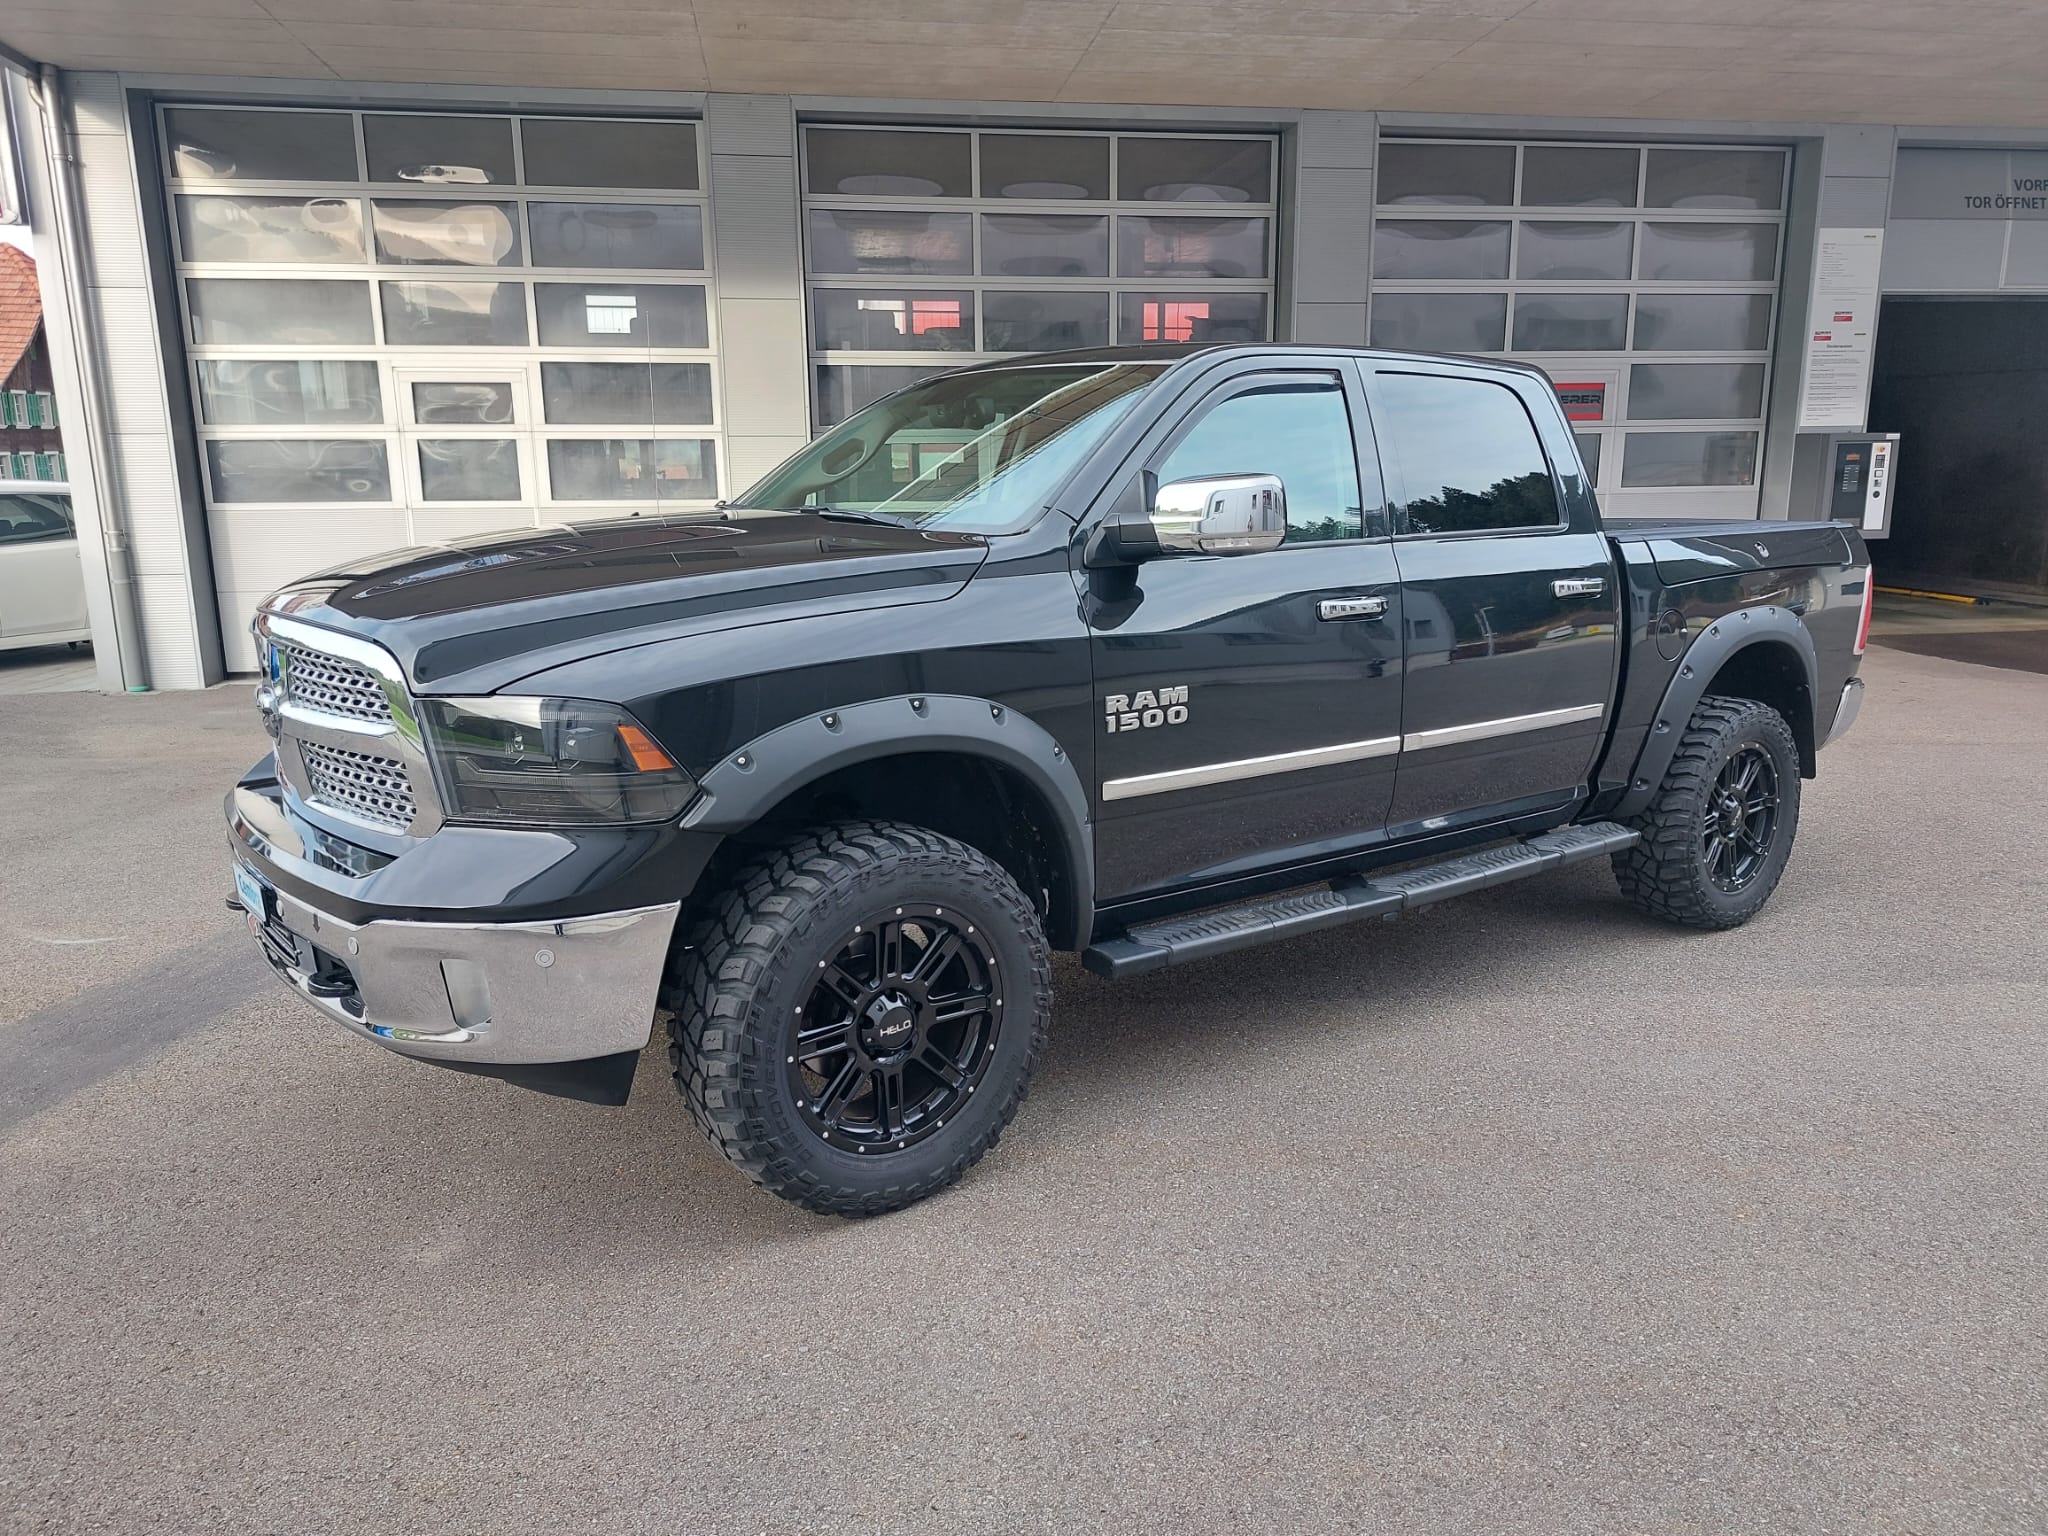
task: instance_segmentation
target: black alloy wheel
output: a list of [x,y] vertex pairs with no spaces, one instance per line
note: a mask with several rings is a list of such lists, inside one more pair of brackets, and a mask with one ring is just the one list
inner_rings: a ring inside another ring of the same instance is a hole
[[1720,890],[1731,894],[1744,890],[1768,864],[1776,829],[1779,800],[1777,770],[1763,746],[1749,742],[1727,759],[1712,788],[1702,835],[1701,853],[1707,878]]
[[903,1151],[943,1128],[978,1090],[995,1051],[1004,1011],[999,960],[988,938],[961,914],[931,905],[905,904],[853,928],[817,967],[817,978],[792,1020],[786,1066],[792,1093],[805,1122],[821,1139],[844,1150],[883,1156]]

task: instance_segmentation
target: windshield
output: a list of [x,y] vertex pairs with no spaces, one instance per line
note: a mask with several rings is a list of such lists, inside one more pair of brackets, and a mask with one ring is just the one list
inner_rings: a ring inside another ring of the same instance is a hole
[[769,509],[834,508],[964,532],[997,533],[1019,529],[1036,517],[1079,461],[1130,408],[1165,365],[1076,363],[1028,366],[936,378],[875,403],[822,437],[736,500],[737,505]]

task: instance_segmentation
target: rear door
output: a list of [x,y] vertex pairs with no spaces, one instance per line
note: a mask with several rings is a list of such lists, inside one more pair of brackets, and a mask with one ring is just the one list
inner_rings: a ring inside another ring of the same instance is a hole
[[1583,792],[1603,735],[1619,652],[1619,602],[1610,551],[1557,410],[1539,379],[1457,366],[1390,361],[1364,363],[1395,509],[1395,548],[1402,580],[1406,675],[1400,764],[1389,818],[1396,837],[1566,804]]

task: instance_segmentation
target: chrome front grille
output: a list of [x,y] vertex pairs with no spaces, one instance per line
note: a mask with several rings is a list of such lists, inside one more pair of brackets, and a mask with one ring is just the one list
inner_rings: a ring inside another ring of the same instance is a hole
[[288,644],[280,645],[285,701],[323,713],[361,721],[383,723],[392,720],[390,703],[381,681],[370,669],[349,660]]
[[301,740],[298,744],[311,788],[310,801],[395,831],[408,830],[418,811],[406,766],[394,758]]

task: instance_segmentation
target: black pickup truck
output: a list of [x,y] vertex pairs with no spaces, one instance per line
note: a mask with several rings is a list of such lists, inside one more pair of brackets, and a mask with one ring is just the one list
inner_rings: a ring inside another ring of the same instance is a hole
[[1052,950],[1119,978],[1406,908],[1604,855],[1628,900],[1661,918],[1710,929],[1743,923],[1768,899],[1792,850],[1802,778],[1857,715],[1872,576],[1859,534],[1834,522],[1604,526],[1549,380],[1518,364],[1280,345],[1102,350],[1022,359],[944,374],[880,401],[816,440],[727,508],[513,532],[389,555],[294,584],[260,609],[258,706],[276,746],[227,797],[236,896],[269,963],[336,1023],[402,1054],[596,1102],[621,1102],[657,1023],[688,1110],[726,1156],[766,1189],[819,1211],[869,1215],[953,1182],[992,1145],[1023,1098],[1052,1013]]

